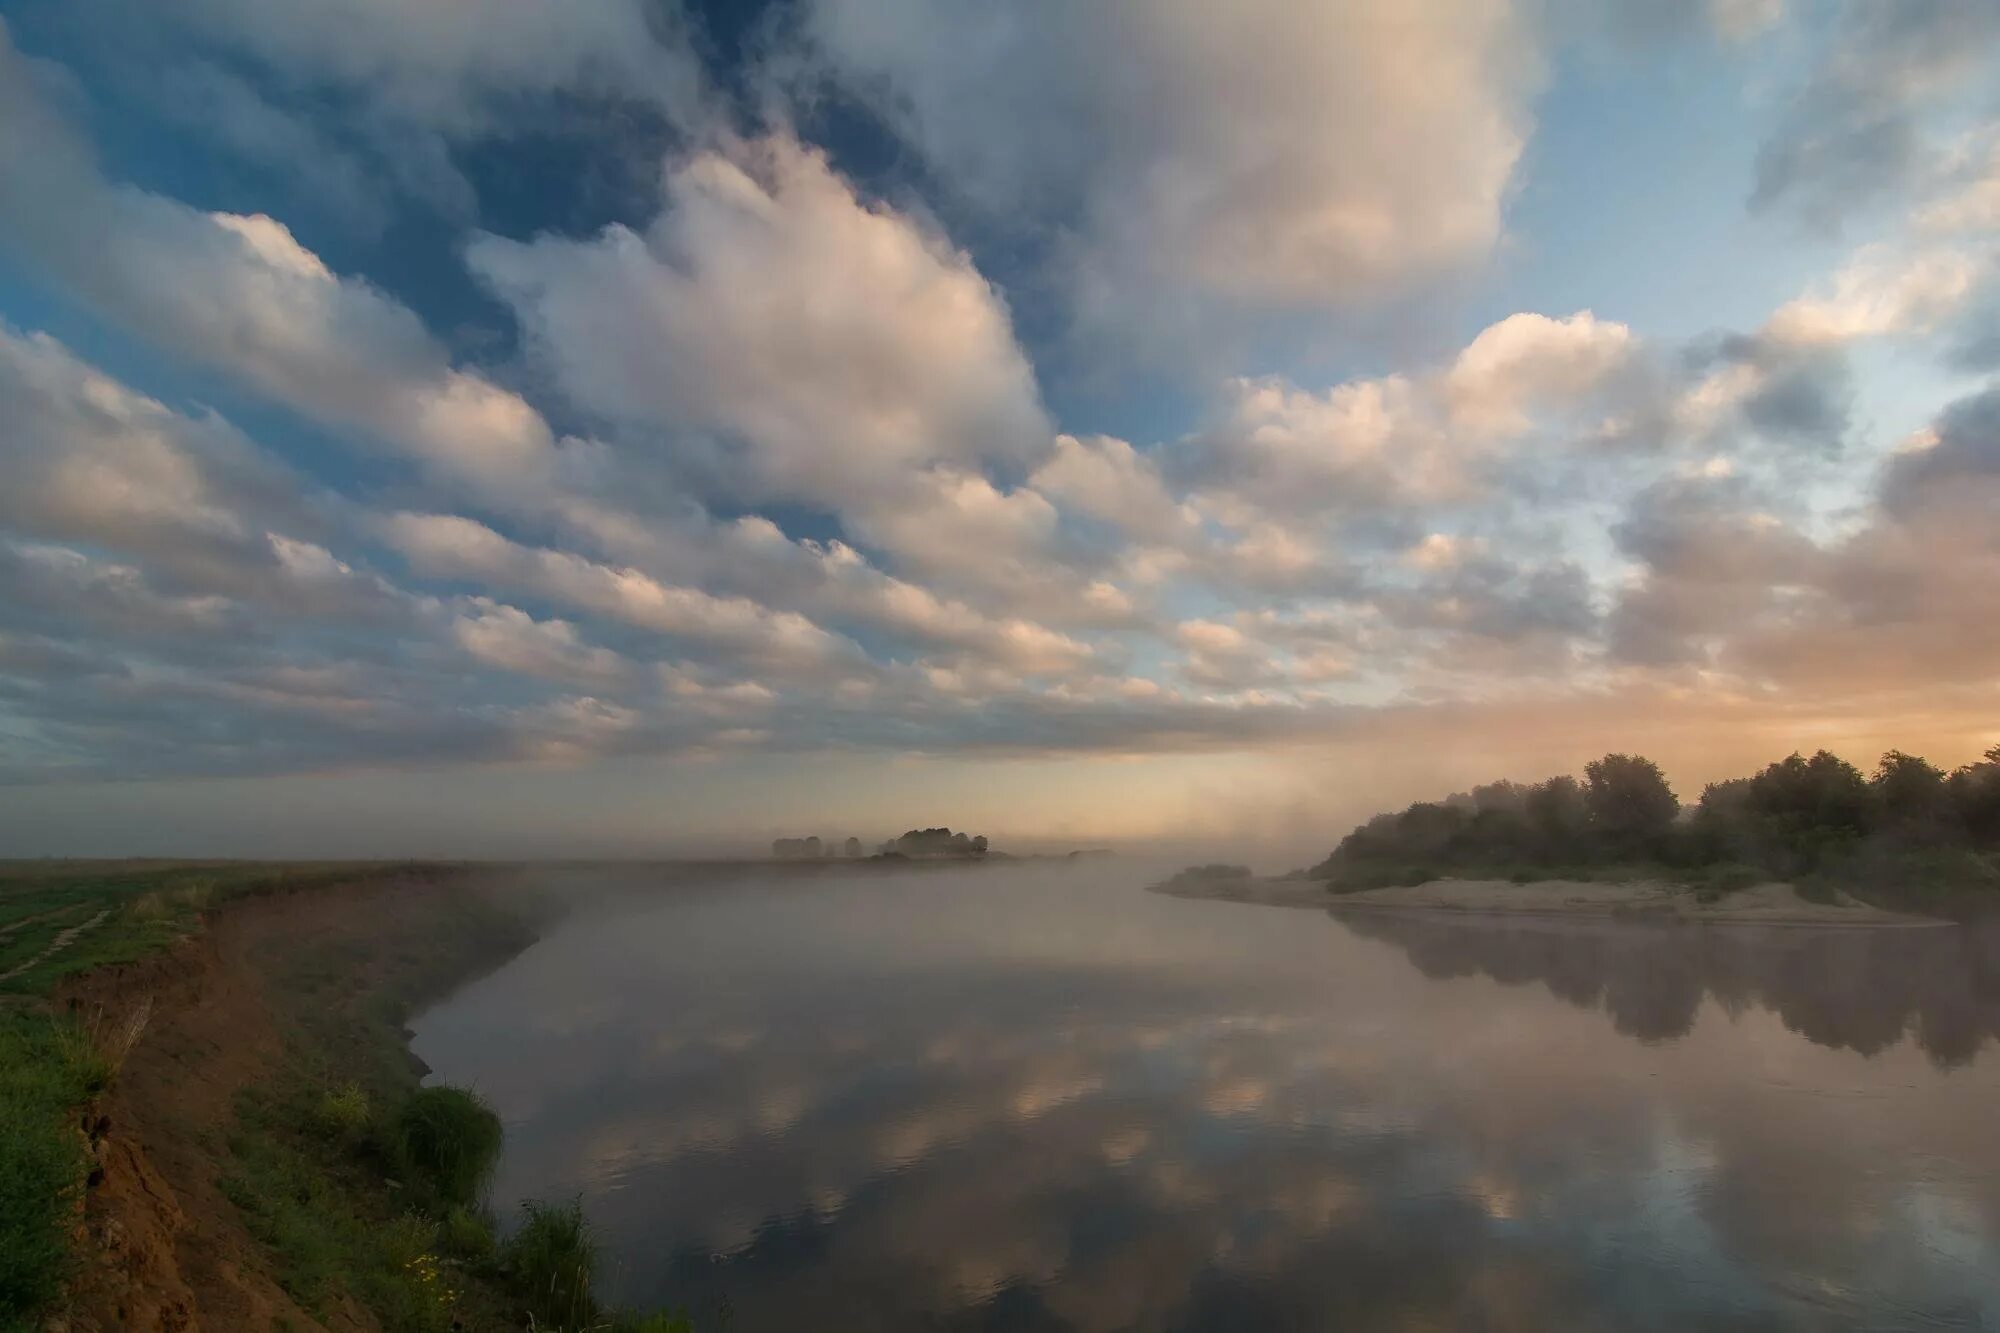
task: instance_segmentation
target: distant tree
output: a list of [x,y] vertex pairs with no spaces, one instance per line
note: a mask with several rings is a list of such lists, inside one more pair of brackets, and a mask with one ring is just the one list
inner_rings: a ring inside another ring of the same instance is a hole
[[1750,778],[1749,805],[1754,812],[1776,819],[1793,829],[1835,831],[1858,835],[1866,829],[1872,798],[1866,779],[1856,767],[1823,749],[1806,759],[1795,753]]
[[1481,813],[1496,812],[1520,812],[1524,810],[1527,799],[1533,788],[1505,779],[1482,786],[1475,786],[1470,794],[1474,806]]
[[1609,754],[1585,766],[1585,802],[1593,825],[1619,839],[1649,838],[1663,833],[1673,825],[1680,804],[1656,763],[1639,755]]
[[1874,809],[1874,795],[1865,777],[1855,766],[1822,749],[1808,759],[1795,753],[1750,778],[1747,807],[1768,862],[1789,875],[1814,870],[1845,857],[1867,832]]
[[1953,813],[1945,774],[1925,759],[1892,750],[1883,755],[1870,782],[1880,817],[1885,827],[1897,830],[1918,830],[1936,834]]
[[816,836],[809,836],[802,841],[799,854],[803,857],[810,858],[819,858],[822,854],[822,847],[821,840]]
[[983,853],[984,839],[976,839],[963,832],[954,833],[948,826],[907,831],[891,844],[893,850],[910,857],[950,857],[969,858]]
[[975,855],[982,856],[986,854],[989,848],[988,838],[983,835],[977,835],[971,839],[971,850]]
[[851,859],[860,858],[863,854],[863,847],[858,837],[849,836],[844,845],[844,855]]
[[1572,776],[1560,775],[1530,788],[1524,800],[1524,812],[1532,832],[1544,846],[1553,850],[1572,846],[1588,824],[1588,811],[1581,784]]
[[2000,848],[2000,744],[1985,751],[1983,762],[1963,767],[1953,773],[1949,781],[1949,794],[1957,818],[1974,844],[1986,847]]
[[1703,867],[1701,883],[1809,876],[1806,887],[1910,882],[2000,890],[2000,746],[1993,746],[1981,759],[1946,776],[1924,759],[1891,750],[1870,777],[1831,752],[1789,756],[1749,777],[1710,783],[1684,822],[1678,800],[1656,764],[1638,755],[1610,754],[1586,766],[1584,782],[1562,775],[1530,787],[1503,781],[1375,816],[1351,830],[1309,875],[1354,888],[1411,883],[1452,873],[1502,874],[1517,880],[1647,856],[1689,875]]

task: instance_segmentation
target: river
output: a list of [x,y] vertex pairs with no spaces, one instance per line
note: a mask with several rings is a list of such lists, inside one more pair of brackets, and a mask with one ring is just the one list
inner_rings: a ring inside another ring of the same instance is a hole
[[524,1198],[581,1198],[604,1243],[603,1293],[624,1304],[687,1309],[704,1331],[913,1330],[2000,1329],[2000,933],[1970,928],[1866,931],[1333,915],[1147,895],[1148,868],[1116,862],[671,887],[602,895],[526,952],[418,1017],[414,1048],[440,1078],[479,1089],[508,1129],[492,1202],[504,1220]]

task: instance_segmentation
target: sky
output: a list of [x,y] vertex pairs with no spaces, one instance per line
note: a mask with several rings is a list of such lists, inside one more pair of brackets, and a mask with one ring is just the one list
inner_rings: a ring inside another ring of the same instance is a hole
[[1270,865],[1316,856],[1373,811],[1500,777],[1534,781],[1615,749],[1657,758],[1682,796],[1791,752],[1827,746],[1866,766],[1891,746],[1959,765],[2000,740],[2000,18],[1990,0],[1244,0],[1003,0],[425,0],[0,0],[0,851],[21,855],[656,855],[949,823],[1014,847],[1225,847]]

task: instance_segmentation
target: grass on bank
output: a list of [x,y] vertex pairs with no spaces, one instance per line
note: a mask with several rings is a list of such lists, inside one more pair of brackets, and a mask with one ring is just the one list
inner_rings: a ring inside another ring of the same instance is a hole
[[199,930],[202,914],[234,898],[356,879],[400,868],[386,865],[328,864],[274,866],[242,863],[81,862],[48,861],[0,864],[0,1333],[36,1328],[60,1296],[70,1270],[69,1227],[93,1164],[83,1124],[89,1103],[108,1089],[148,1022],[149,1002],[122,1013],[55,1013],[49,997],[64,978],[99,966],[137,961]]
[[[479,1286],[495,1248],[490,1224],[461,1198],[466,1178],[483,1181],[498,1158],[501,1136],[498,1119],[475,1095],[456,1088],[429,1088],[408,1093],[394,1110],[383,1110],[355,1082],[315,1092],[303,1079],[287,1078],[276,1086],[249,1090],[239,1100],[236,1127],[227,1145],[233,1169],[221,1184],[255,1238],[271,1250],[279,1283],[303,1309],[327,1315],[349,1296],[366,1306],[392,1333],[442,1333],[455,1327],[501,1327],[506,1315],[497,1297]],[[428,1156],[409,1157],[405,1136],[410,1109],[442,1103],[455,1107],[452,1117],[415,1116],[428,1126]]]
[[[505,1247],[479,1200],[502,1147],[503,1128],[476,1093],[451,1087],[420,1088],[405,1042],[405,1016],[484,959],[501,957],[527,943],[531,927],[518,913],[474,894],[426,898],[421,917],[386,938],[367,931],[312,933],[278,941],[267,965],[287,1052],[280,1067],[239,1097],[232,1123],[214,1126],[225,1194],[271,1257],[274,1277],[300,1307],[320,1315],[360,1305],[389,1333],[534,1327],[546,1333],[688,1333],[685,1320],[606,1310],[593,1294],[596,1247],[580,1211],[534,1207]],[[46,998],[64,976],[104,963],[137,960],[199,929],[203,914],[240,897],[411,871],[408,866],[55,865],[0,867],[0,957],[38,960],[0,994],[0,1325],[0,1333],[38,1329],[67,1275],[66,1228],[91,1165],[79,1124],[82,1107],[108,1086],[144,1024],[143,1014],[54,1016]],[[47,946],[78,921],[98,923],[52,955]]]
[[63,1224],[83,1184],[89,1160],[75,1121],[76,1109],[92,1095],[103,1068],[97,1061],[81,1062],[75,1057],[82,1044],[47,1014],[15,1011],[0,1015],[0,1331],[25,1330],[59,1295],[68,1260]]
[[[196,931],[203,913],[235,898],[318,886],[393,871],[396,865],[324,863],[276,866],[247,863],[166,864],[151,862],[117,863],[24,862],[0,867],[0,993],[41,998],[65,977],[100,966],[137,961]],[[52,952],[66,932],[73,932],[68,941]]]
[[693,1333],[685,1317],[608,1310],[595,1295],[600,1246],[579,1204],[526,1203],[519,1227],[503,1242],[477,1197],[499,1156],[503,1132],[497,1119],[475,1092],[446,1085],[415,1089],[388,1110],[375,1105],[355,1083],[316,1092],[294,1083],[276,1094],[262,1090],[245,1095],[230,1150],[238,1169],[224,1181],[224,1190],[277,1260],[280,1282],[294,1300],[314,1315],[328,1314],[349,1294],[364,1304],[390,1333],[440,1333],[453,1328],[532,1328],[543,1333]]

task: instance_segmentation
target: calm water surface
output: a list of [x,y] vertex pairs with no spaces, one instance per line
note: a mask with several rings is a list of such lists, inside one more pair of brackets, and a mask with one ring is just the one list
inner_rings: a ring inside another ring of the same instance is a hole
[[747,1333],[849,1330],[1891,1329],[2000,1328],[2000,937],[1972,930],[1817,931],[1332,916],[1149,896],[1140,868],[1102,864],[1085,871],[1005,870],[675,889],[609,899],[419,1019],[415,1047],[442,1078],[479,1087],[508,1124],[494,1204],[579,1195],[608,1242],[608,1295]]

